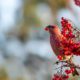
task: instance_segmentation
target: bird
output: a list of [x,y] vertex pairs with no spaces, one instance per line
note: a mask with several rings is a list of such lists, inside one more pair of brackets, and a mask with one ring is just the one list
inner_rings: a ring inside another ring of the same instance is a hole
[[[71,59],[71,57],[74,55],[65,56],[67,55],[61,54],[60,55],[60,51],[63,49],[64,45],[61,44],[61,41],[66,40],[67,40],[66,37],[61,34],[61,31],[58,26],[54,25],[49,25],[44,29],[48,30],[48,31],[50,35],[50,43],[53,51],[56,56],[61,55],[63,59],[63,60],[67,61],[71,60],[70,61],[73,66],[74,64]],[[75,77],[75,75],[79,75],[79,74],[76,69],[77,68],[75,68],[73,73],[72,73]]]
[[[66,40],[66,36],[65,38],[61,33],[60,28],[59,30],[58,26],[48,25],[50,26],[45,27],[49,30],[50,36],[50,43],[53,51],[56,55],[57,57],[60,53],[60,50],[62,50],[63,46],[61,43],[62,40],[63,42],[63,39]],[[69,56],[66,57],[65,55],[61,54],[62,57],[64,57],[64,60],[68,60],[71,56],[71,54],[69,58]]]

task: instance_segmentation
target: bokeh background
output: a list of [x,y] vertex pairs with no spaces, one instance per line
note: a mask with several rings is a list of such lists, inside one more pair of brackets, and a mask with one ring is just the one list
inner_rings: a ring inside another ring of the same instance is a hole
[[[57,59],[52,50],[49,43],[49,34],[44,29],[47,25],[51,24],[55,24],[61,26],[60,23],[61,16],[69,19],[79,28],[80,22],[80,7],[78,7],[74,4],[73,0],[0,0],[0,80],[51,80],[52,75],[54,72],[53,66]],[[76,62],[79,63],[79,60]]]

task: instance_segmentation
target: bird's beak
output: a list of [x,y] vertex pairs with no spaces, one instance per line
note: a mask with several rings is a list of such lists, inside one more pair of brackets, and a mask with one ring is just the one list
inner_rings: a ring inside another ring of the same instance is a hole
[[49,28],[47,27],[44,29],[47,31],[49,31]]

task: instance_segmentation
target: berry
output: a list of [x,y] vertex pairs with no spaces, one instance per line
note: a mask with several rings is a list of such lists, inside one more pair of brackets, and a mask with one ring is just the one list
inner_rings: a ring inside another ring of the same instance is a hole
[[60,55],[58,55],[58,59],[61,60],[63,60],[63,57]]
[[80,6],[80,0],[74,0],[75,4],[78,6]]
[[68,74],[72,73],[72,71],[70,70],[65,70],[65,73]]

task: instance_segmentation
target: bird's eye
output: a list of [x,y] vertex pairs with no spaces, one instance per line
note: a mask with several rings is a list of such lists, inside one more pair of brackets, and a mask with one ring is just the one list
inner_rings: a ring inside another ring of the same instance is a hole
[[54,28],[56,27],[52,25],[50,25],[46,27],[50,28]]
[[49,28],[53,28],[53,26],[49,25],[50,26],[46,26]]

